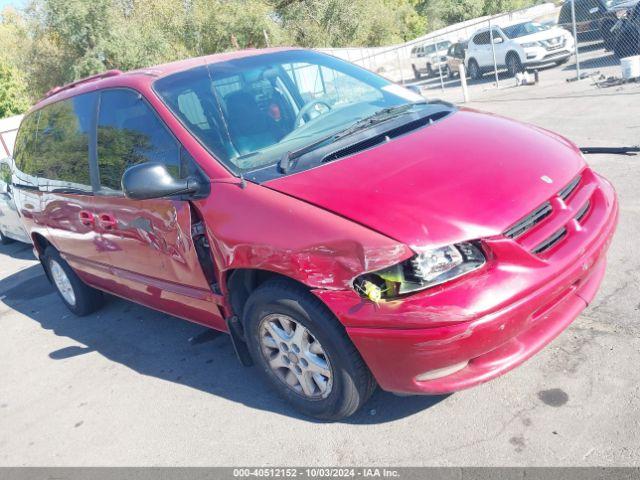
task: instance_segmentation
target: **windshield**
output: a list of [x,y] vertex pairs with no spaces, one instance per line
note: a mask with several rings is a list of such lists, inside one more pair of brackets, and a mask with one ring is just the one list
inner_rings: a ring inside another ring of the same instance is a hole
[[154,89],[181,122],[214,156],[223,162],[234,172],[241,173],[277,163],[284,154],[351,126],[357,121],[373,115],[383,109],[422,100],[421,96],[361,68],[333,57],[315,52],[302,50],[292,50],[248,57],[215,63],[174,74],[158,80],[154,83]]
[[604,2],[607,8],[611,8],[625,3],[629,2],[629,0],[605,0],[605,2]]
[[531,22],[527,22],[518,24],[517,24],[502,28],[503,31],[508,38],[512,39],[528,35],[547,30],[550,28],[539,23]]

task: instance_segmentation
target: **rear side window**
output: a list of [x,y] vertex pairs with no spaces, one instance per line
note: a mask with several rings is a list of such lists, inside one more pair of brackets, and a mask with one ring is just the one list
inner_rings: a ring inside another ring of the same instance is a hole
[[485,45],[490,43],[490,33],[487,31],[478,34],[474,37],[473,42],[477,45]]
[[[180,178],[180,150],[179,145],[140,94],[130,90],[106,90],[101,92],[97,131],[98,163],[101,187],[114,191],[120,191],[122,176],[125,170],[131,166],[148,161],[162,163],[174,177]],[[187,95],[182,100],[195,122],[203,122],[200,106],[195,102],[193,96]]]
[[89,194],[92,190],[89,169],[89,143],[92,117],[94,112],[95,94],[87,94],[78,96],[49,105],[26,117],[23,121],[16,141],[15,152],[16,166],[19,171],[30,177],[37,177],[39,186],[44,186],[53,191],[70,191]]

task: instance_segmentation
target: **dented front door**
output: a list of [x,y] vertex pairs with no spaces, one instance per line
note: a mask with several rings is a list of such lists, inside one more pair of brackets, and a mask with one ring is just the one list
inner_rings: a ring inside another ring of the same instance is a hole
[[171,314],[224,330],[224,322],[216,305],[217,299],[206,279],[198,260],[191,234],[191,205],[186,201],[161,199],[155,200],[131,200],[121,196],[104,196],[96,198],[95,218],[98,237],[109,257],[113,279],[112,292]]
[[152,108],[139,92],[129,89],[119,88],[100,91],[96,131],[97,156],[95,182],[97,186],[94,210],[95,228],[102,250],[108,253],[111,278],[110,290],[117,294],[172,314],[221,329],[225,328],[218,306],[220,296],[214,294],[200,266],[191,233],[192,208],[187,200],[170,199],[132,200],[124,196],[121,187],[121,178],[128,167],[143,162],[154,162],[163,164],[171,174],[177,177],[188,176],[187,160],[182,155],[183,149]]

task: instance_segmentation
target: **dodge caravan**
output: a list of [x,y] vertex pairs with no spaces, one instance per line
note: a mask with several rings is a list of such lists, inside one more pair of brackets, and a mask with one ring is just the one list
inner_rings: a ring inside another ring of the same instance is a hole
[[593,298],[605,272],[605,255],[617,221],[618,208],[613,186],[586,165],[576,145],[556,134],[502,118],[423,98],[364,69],[320,53],[299,49],[267,49],[219,54],[126,73],[110,71],[51,90],[25,117],[18,133],[12,182],[18,207],[39,259],[65,305],[79,316],[99,309],[104,291],[229,334],[238,357],[246,365],[255,364],[278,392],[305,414],[336,420],[354,413],[377,387],[402,394],[440,394],[474,386],[507,372],[536,353],[568,326]]

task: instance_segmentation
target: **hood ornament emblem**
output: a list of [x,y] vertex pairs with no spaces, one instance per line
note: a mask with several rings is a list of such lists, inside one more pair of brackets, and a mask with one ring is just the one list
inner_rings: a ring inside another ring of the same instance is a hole
[[544,175],[540,177],[542,181],[543,181],[549,184],[553,183],[553,180],[549,177],[545,175]]

